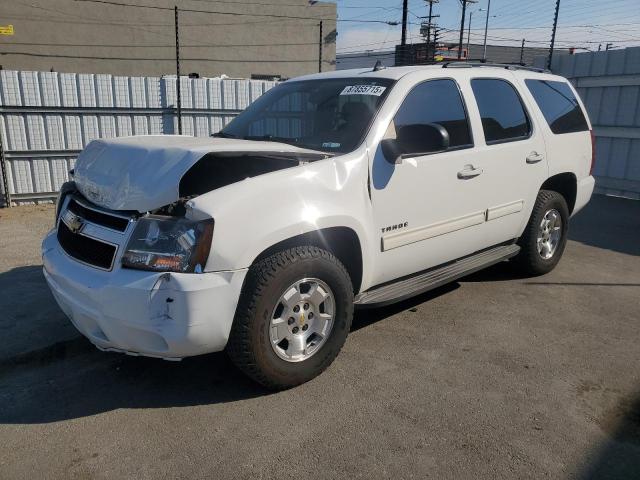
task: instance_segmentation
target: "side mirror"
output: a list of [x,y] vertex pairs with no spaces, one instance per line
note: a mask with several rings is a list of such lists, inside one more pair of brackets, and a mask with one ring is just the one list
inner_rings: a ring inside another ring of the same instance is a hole
[[448,131],[442,125],[435,123],[427,124],[412,124],[403,126],[398,129],[398,140],[404,155],[415,155],[432,153],[444,151],[448,149],[450,145],[450,137]]
[[401,163],[403,153],[400,145],[397,139],[385,139],[381,141],[381,146],[382,152],[385,158],[389,163],[393,164],[397,164]]
[[448,131],[442,125],[435,123],[427,124],[413,124],[405,125],[397,129],[397,139],[385,139],[381,141],[381,149],[388,163],[397,164],[401,163],[402,159],[408,156],[415,156],[445,151],[450,147],[450,137]]

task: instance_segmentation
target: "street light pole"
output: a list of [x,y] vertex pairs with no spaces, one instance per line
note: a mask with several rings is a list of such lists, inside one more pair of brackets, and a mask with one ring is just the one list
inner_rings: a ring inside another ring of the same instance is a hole
[[484,38],[483,53],[483,61],[486,61],[487,55],[487,36],[490,11],[491,0],[488,0],[488,1],[485,26]]

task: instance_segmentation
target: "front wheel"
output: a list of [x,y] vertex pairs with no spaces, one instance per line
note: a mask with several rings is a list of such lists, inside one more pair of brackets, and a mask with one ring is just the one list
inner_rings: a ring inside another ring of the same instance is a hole
[[318,375],[331,364],[344,344],[350,328],[353,314],[353,289],[349,275],[340,261],[329,252],[313,246],[302,246],[281,251],[259,261],[249,269],[238,306],[227,349],[232,360],[245,374],[267,387],[275,389],[285,389],[306,382]]
[[558,263],[564,251],[567,240],[569,213],[566,201],[562,195],[554,191],[540,190],[529,221],[523,233],[518,242],[521,250],[515,260],[522,270],[528,275],[541,275],[552,271]]

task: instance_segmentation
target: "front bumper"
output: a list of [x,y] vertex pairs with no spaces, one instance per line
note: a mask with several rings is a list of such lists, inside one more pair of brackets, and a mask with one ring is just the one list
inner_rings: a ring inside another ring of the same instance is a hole
[[227,342],[245,275],[248,270],[196,274],[160,273],[119,268],[106,272],[80,263],[69,257],[61,248],[53,229],[43,241],[42,250],[45,278],[58,304],[77,329],[100,349],[170,359],[174,359],[223,350]]

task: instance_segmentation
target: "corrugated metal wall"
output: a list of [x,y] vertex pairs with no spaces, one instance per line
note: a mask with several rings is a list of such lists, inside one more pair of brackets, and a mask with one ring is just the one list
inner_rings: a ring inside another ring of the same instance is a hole
[[[14,203],[52,197],[66,179],[79,152],[93,139],[132,135],[177,133],[176,100],[176,77],[121,77],[102,74],[74,74],[51,72],[23,72],[0,70],[0,133],[5,160],[4,176],[0,182],[0,189],[3,200],[6,186]],[[182,77],[182,126],[184,135],[207,136],[218,131],[250,103],[276,84],[268,81],[209,78],[193,79]]]
[[597,178],[596,189],[601,193],[617,195],[640,199],[640,47],[628,49],[555,56],[552,67],[553,72],[569,78],[576,87],[587,107],[597,139],[596,146],[597,159],[594,174]]

